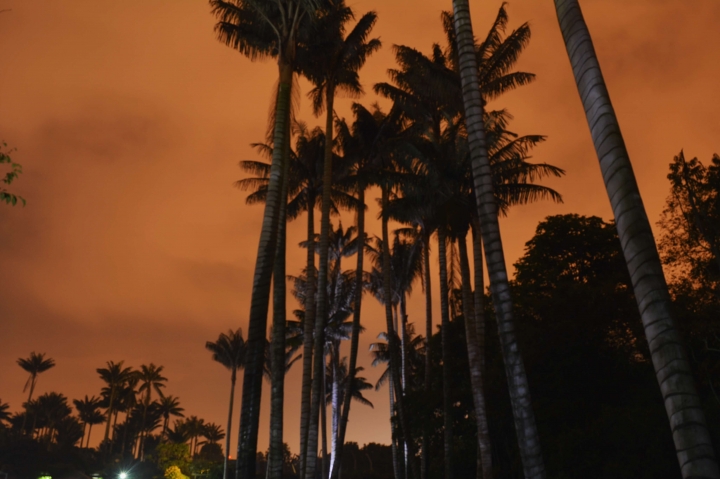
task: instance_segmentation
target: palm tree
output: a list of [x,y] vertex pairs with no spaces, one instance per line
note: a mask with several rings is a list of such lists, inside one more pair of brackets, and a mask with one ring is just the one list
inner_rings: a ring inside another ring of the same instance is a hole
[[104,441],[107,441],[109,437],[112,415],[115,410],[115,401],[120,390],[135,374],[131,367],[123,368],[124,360],[117,363],[108,360],[106,368],[101,368],[95,369],[102,379],[107,384],[108,394],[107,393],[108,401],[106,412],[106,428]]
[[719,478],[720,473],[700,399],[698,395],[687,355],[683,348],[671,314],[671,302],[653,235],[638,188],[630,161],[586,23],[577,0],[555,0],[558,19],[586,115],[615,218],[619,236],[632,281],[658,381],[672,429],[678,460],[684,478],[696,477]]
[[166,385],[167,378],[162,376],[163,366],[155,366],[152,362],[148,365],[142,365],[138,373],[139,380],[141,384],[138,393],[144,395],[143,404],[143,413],[141,423],[141,434],[139,446],[139,457],[142,462],[144,456],[144,443],[146,435],[146,419],[148,408],[151,403],[153,389],[161,398],[165,396],[162,390]]
[[493,181],[484,126],[484,101],[479,82],[480,72],[478,62],[479,53],[474,39],[470,17],[468,0],[453,0],[455,38],[457,46],[457,64],[461,79],[465,121],[472,164],[474,188],[494,306],[496,313],[517,436],[524,473],[526,479],[546,477],[535,420],[531,404],[526,372],[518,347],[515,331],[515,324],[501,237],[498,222],[498,209],[493,189]]
[[202,435],[206,439],[208,443],[216,444],[224,438],[227,437],[226,436],[221,427],[221,426],[214,423],[208,423],[204,425],[204,429]]
[[260,58],[272,57],[278,60],[279,78],[274,114],[273,157],[269,179],[268,190],[256,262],[249,321],[247,362],[243,382],[243,395],[238,446],[237,479],[249,479],[254,477],[262,384],[264,350],[271,279],[273,272],[276,249],[285,147],[287,141],[291,104],[291,93],[298,41],[303,29],[311,20],[319,0],[291,0],[272,2],[261,0],[209,0],[213,14],[217,20],[215,31],[220,41],[235,49],[252,60]]
[[[301,465],[302,477],[313,478],[315,473],[317,452],[319,411],[321,402],[321,371],[323,367],[324,330],[327,311],[325,283],[327,279],[331,181],[333,173],[333,106],[336,92],[344,91],[357,96],[363,93],[358,73],[370,55],[381,47],[379,39],[367,40],[378,17],[374,12],[368,12],[358,21],[352,31],[346,34],[346,23],[355,16],[343,0],[329,1],[318,20],[318,34],[312,36],[304,53],[307,57],[301,64],[304,75],[313,83],[314,88],[310,93],[316,115],[320,114],[324,108],[326,112],[325,134],[326,138],[323,173],[323,187],[321,209],[317,308],[315,322],[315,336],[313,376],[311,390],[311,407],[305,423],[301,423],[301,441],[306,447]],[[303,430],[307,431],[307,441],[303,440]]]
[[162,436],[165,436],[167,432],[170,416],[180,417],[184,417],[184,408],[180,407],[180,403],[178,398],[174,396],[169,395],[161,398],[158,404],[158,409],[163,418]]
[[223,479],[228,479],[228,458],[230,451],[230,436],[232,424],[232,417],[234,405],[234,396],[237,370],[245,366],[246,354],[246,344],[242,335],[242,331],[239,327],[236,331],[229,330],[227,334],[221,333],[215,342],[206,342],[205,348],[213,353],[212,359],[224,366],[231,371],[231,386],[226,438],[225,452],[224,456]]
[[[36,383],[39,374],[48,370],[55,366],[55,361],[51,358],[45,359],[45,353],[38,354],[33,351],[27,359],[20,358],[17,360],[17,364],[30,375],[24,387],[23,392],[29,389],[28,404],[32,399],[32,397]],[[28,414],[25,414],[22,427],[23,432],[25,431],[26,421]]]
[[204,420],[195,416],[189,416],[184,422],[184,427],[187,435],[190,441],[190,451],[193,456],[197,453],[197,449],[199,445],[199,438],[202,437],[205,431],[205,424]]
[[83,444],[85,436],[85,429],[89,424],[90,430],[88,431],[87,448],[89,445],[90,436],[92,425],[104,422],[104,416],[99,410],[103,399],[93,396],[89,398],[86,394],[83,400],[74,399],[73,402],[78,412],[79,417],[83,424],[83,441],[81,441],[81,448]]
[[3,403],[1,399],[0,402],[0,426],[4,426],[2,422],[9,422],[11,417],[10,413],[8,411],[9,407],[9,403]]

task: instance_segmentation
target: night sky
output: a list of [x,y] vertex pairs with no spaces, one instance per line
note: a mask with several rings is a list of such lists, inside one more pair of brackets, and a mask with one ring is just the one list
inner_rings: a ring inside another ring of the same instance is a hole
[[[230,328],[247,327],[252,278],[263,207],[244,205],[244,194],[231,186],[241,176],[238,160],[259,158],[248,144],[263,140],[277,71],[274,61],[254,63],[215,40],[209,7],[204,0],[154,0],[90,1],[0,0],[0,36],[0,139],[17,149],[12,158],[23,165],[24,173],[11,189],[28,200],[26,208],[0,205],[0,397],[16,412],[26,396],[21,392],[27,377],[14,361],[34,351],[47,353],[58,365],[40,376],[35,395],[57,390],[72,399],[99,393],[102,383],[94,370],[112,359],[137,367],[151,362],[165,366],[169,394],[180,396],[185,412],[225,426],[230,374],[211,359],[203,344]],[[697,156],[704,162],[720,149],[720,35],[720,3],[715,0],[583,0],[582,4],[652,224],[657,221],[670,187],[665,178],[671,158],[684,148],[688,158]],[[536,82],[491,102],[490,108],[507,108],[515,117],[509,128],[520,134],[546,134],[549,140],[535,149],[533,161],[548,162],[567,170],[566,178],[544,182],[564,194],[564,205],[545,202],[515,208],[500,222],[509,265],[520,257],[539,220],[550,214],[574,213],[612,217],[551,0],[515,0],[509,4],[510,28],[529,20],[534,35],[517,68],[537,74]],[[404,44],[428,52],[433,42],[444,42],[439,18],[441,9],[451,9],[451,0],[359,0],[350,3],[358,14],[375,9],[380,16],[375,32],[385,44],[360,73],[368,94],[359,101],[368,106],[377,100],[371,85],[387,80],[386,69],[395,67],[391,45]],[[347,440],[389,443],[387,390],[366,393],[376,409],[353,404]],[[371,368],[367,347],[385,327],[380,305],[368,294],[364,304],[360,364],[373,384],[381,370]],[[300,365],[288,374],[285,404],[285,440],[298,452]],[[289,226],[288,274],[299,274],[306,256],[296,244],[305,238],[305,221],[303,217]],[[502,2],[473,0],[475,35],[483,38]],[[325,124],[311,115],[307,81],[301,81],[302,99],[299,117],[312,125]],[[410,303],[410,322],[424,321],[422,293],[418,284]],[[269,387],[264,391],[259,450],[267,449]],[[337,113],[350,119],[351,98],[336,100]],[[380,234],[379,222],[369,224],[370,234]],[[372,191],[368,203],[376,210]],[[355,267],[353,257],[344,266]]]

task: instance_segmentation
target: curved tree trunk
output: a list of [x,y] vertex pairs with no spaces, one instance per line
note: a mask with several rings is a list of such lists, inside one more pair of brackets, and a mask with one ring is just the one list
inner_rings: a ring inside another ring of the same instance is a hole
[[438,229],[438,243],[440,286],[441,320],[441,347],[442,363],[443,413],[443,419],[444,433],[443,437],[444,465],[444,475],[445,479],[452,479],[453,474],[452,441],[452,417],[451,415],[452,407],[450,387],[450,370],[449,360],[450,354],[448,340],[450,319],[449,318],[447,265],[446,244],[446,232],[443,226]]
[[657,377],[670,424],[683,478],[719,478],[720,473],[687,356],[673,321],[669,294],[652,232],[638,188],[629,158],[593,46],[592,41],[577,0],[555,0],[557,15],[587,119],[616,222],[618,232],[626,262],[628,266]]
[[[478,349],[478,359],[481,375],[484,379],[486,373],[485,362],[485,331],[484,298],[483,255],[482,241],[478,221],[473,219],[472,239],[473,243],[474,275],[474,313],[476,342]],[[484,479],[492,478],[492,460],[488,421],[486,410],[476,411],[476,420],[478,424],[478,446]]]
[[363,271],[365,236],[365,212],[364,187],[360,186],[358,193],[357,231],[358,242],[356,274],[355,281],[355,301],[353,317],[348,377],[343,398],[342,413],[339,426],[338,443],[337,459],[332,462],[338,466],[331,469],[331,479],[338,479],[342,468],[342,458],[352,395],[352,385],[355,378],[359,345],[360,324],[363,289]]
[[317,312],[315,323],[314,350],[310,418],[307,443],[305,477],[309,479],[314,479],[317,459],[319,410],[324,398],[324,391],[321,392],[322,375],[324,359],[325,328],[329,306],[327,286],[328,276],[328,258],[332,169],[333,119],[334,89],[328,85],[326,99],[327,112],[325,134],[325,156],[324,161],[319,250],[318,285]]
[[487,419],[484,386],[484,374],[482,360],[483,352],[480,347],[477,330],[474,300],[472,292],[469,259],[466,242],[467,238],[464,234],[458,241],[462,282],[462,293],[463,315],[465,324],[468,359],[474,405],[476,417],[476,426],[478,442],[477,470],[476,475],[478,479],[492,479],[492,468],[489,437],[487,429]]
[[233,367],[231,375],[231,386],[228,419],[226,430],[226,441],[224,454],[223,475],[223,479],[229,479],[228,474],[228,459],[230,451],[230,447],[232,424],[232,419],[234,404],[234,398],[236,378],[237,369]]
[[[414,445],[410,433],[409,420],[406,414],[400,376],[400,353],[397,334],[393,326],[392,301],[392,291],[391,262],[389,245],[388,222],[387,216],[382,214],[382,229],[383,249],[382,253],[384,302],[387,334],[388,334],[388,347],[391,378],[396,396],[397,413],[400,425],[400,441],[408,445],[409,467],[412,479],[419,479],[419,473],[415,459]],[[382,211],[387,213],[388,199],[388,187],[382,186]]]
[[271,281],[276,251],[278,216],[281,201],[283,158],[285,147],[290,106],[293,71],[291,65],[281,61],[279,65],[280,75],[277,96],[273,145],[273,155],[262,227],[256,262],[249,319],[248,338],[246,344],[247,358],[243,380],[242,401],[237,454],[236,479],[254,479],[256,471],[256,460],[265,345]]
[[546,474],[524,364],[521,357],[515,332],[515,324],[503,249],[498,221],[498,211],[494,196],[491,171],[487,152],[483,120],[483,104],[477,76],[477,63],[468,0],[453,0],[454,18],[466,120],[478,214],[482,228],[481,233],[486,252],[486,259],[499,333],[519,447],[525,479],[542,479]]
[[[289,178],[289,167],[290,135],[288,135],[284,146],[283,163],[283,176],[280,201],[278,224],[278,235],[275,262],[273,276],[273,317],[271,351],[271,400],[269,453],[267,467],[269,479],[282,479],[283,465],[283,413],[284,397],[286,318],[286,212]],[[287,126],[289,132],[290,124],[288,117]]]
[[[430,340],[432,336],[432,308],[431,285],[430,262],[430,236],[428,232],[424,231],[423,240],[423,257],[425,298],[426,316],[425,360],[425,368],[424,387],[426,394],[429,394],[431,387],[431,359]],[[429,432],[426,425],[423,430],[421,461],[421,479],[428,479],[429,458],[428,454],[429,440]]]
[[315,239],[314,216],[315,193],[308,188],[307,260],[306,270],[307,280],[307,289],[304,307],[305,311],[303,341],[303,362],[301,394],[300,436],[299,471],[300,478],[304,477],[306,461],[307,438],[310,418],[313,344],[316,305],[315,298],[316,287],[315,264],[315,250],[313,243]]

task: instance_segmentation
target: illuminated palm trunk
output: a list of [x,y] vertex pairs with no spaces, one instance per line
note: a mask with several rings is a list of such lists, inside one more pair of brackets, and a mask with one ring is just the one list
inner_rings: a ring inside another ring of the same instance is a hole
[[638,304],[653,363],[670,424],[683,478],[719,478],[720,474],[703,411],[687,356],[671,316],[671,302],[651,228],[637,185],[629,158],[593,46],[592,40],[577,0],[555,0],[557,15],[584,109],[617,225],[618,233]]
[[492,294],[512,408],[516,433],[525,479],[542,479],[546,476],[539,438],[525,369],[515,332],[516,328],[498,219],[498,211],[493,191],[492,176],[487,150],[483,119],[483,100],[479,89],[477,61],[468,0],[453,0],[454,20],[459,60],[459,66],[475,194]]
[[453,460],[452,455],[452,431],[450,378],[449,349],[449,328],[450,324],[448,298],[449,293],[448,289],[447,266],[446,243],[446,232],[443,226],[438,229],[438,243],[440,286],[441,320],[441,353],[443,365],[442,367],[443,409],[443,426],[444,475],[445,479],[452,479]]

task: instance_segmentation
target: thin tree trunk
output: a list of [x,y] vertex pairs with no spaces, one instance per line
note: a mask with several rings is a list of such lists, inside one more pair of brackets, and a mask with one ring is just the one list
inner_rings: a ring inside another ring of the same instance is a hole
[[320,405],[324,400],[324,393],[320,391],[323,378],[318,376],[323,369],[324,358],[325,328],[329,306],[327,301],[328,261],[328,250],[330,219],[330,198],[332,178],[333,115],[334,95],[334,90],[331,85],[328,85],[326,97],[326,106],[327,112],[325,132],[325,156],[324,160],[322,202],[319,248],[318,287],[317,312],[315,324],[314,362],[312,383],[311,406],[307,445],[305,478],[314,479],[317,459],[318,425]]
[[444,432],[443,436],[444,466],[444,479],[452,479],[453,475],[452,440],[453,436],[452,429],[452,406],[450,376],[449,328],[450,324],[448,298],[447,258],[446,249],[446,230],[441,226],[438,230],[438,243],[440,286],[441,320],[441,342],[443,398],[443,420]]
[[[401,291],[400,294],[400,308],[401,344],[402,388],[403,394],[406,392],[407,388],[408,373],[407,369],[408,365],[408,347],[407,322],[408,318],[406,304],[406,297],[405,293]],[[408,446],[407,441],[404,441],[403,448],[403,452],[404,476],[407,477],[408,473],[408,463],[409,459],[408,454]]]
[[92,424],[89,424],[88,434],[87,437],[86,448],[89,448],[90,438],[91,438]]
[[115,386],[111,384],[111,392],[108,405],[108,408],[106,412],[107,416],[106,423],[106,428],[104,437],[104,441],[107,441],[109,437],[113,408],[113,404],[115,397]]
[[476,426],[478,442],[478,451],[476,477],[484,479],[492,479],[492,468],[489,437],[487,430],[483,430],[483,422],[487,425],[484,386],[484,375],[482,361],[482,351],[479,346],[474,307],[468,254],[465,233],[458,240],[462,281],[462,293],[463,315],[465,324],[468,359],[474,405],[476,416]]
[[303,345],[303,363],[301,398],[300,453],[299,470],[298,475],[303,479],[306,466],[307,438],[310,418],[313,345],[313,340],[315,320],[315,311],[316,305],[315,301],[316,283],[315,271],[314,224],[314,215],[315,193],[308,188],[307,261],[306,271],[307,279],[307,289],[304,307],[305,311]]
[[358,245],[355,284],[355,302],[354,306],[350,352],[348,378],[343,398],[343,408],[339,426],[337,460],[333,462],[338,466],[331,471],[331,479],[339,479],[342,467],[342,456],[344,449],[345,437],[349,416],[352,392],[352,385],[355,378],[359,345],[360,324],[363,289],[363,270],[365,238],[365,214],[364,187],[360,186],[358,193],[357,230]]
[[226,427],[226,436],[223,469],[223,479],[229,479],[228,474],[228,463],[229,459],[232,425],[232,418],[234,406],[234,397],[236,380],[237,368],[233,368],[231,374],[231,386],[229,406],[227,426]]
[[339,340],[334,349],[335,349],[332,359],[332,377],[333,379],[331,395],[331,409],[332,413],[331,428],[331,454],[329,468],[328,478],[330,477],[335,463],[336,463],[336,456],[338,449],[339,406],[339,393],[340,387],[339,362],[340,346]]
[[[28,406],[29,406],[35,386],[36,376],[35,374],[31,374],[31,382],[30,389],[27,402]],[[29,413],[28,414],[28,409],[26,406],[26,412],[24,417],[23,418],[22,429],[22,434],[25,434],[26,424]]]
[[145,426],[147,409],[150,399],[149,393],[150,389],[148,389],[148,395],[145,401],[143,409],[143,414],[142,418],[140,435],[139,442],[139,457],[142,462],[144,453],[144,443],[146,432],[146,424]]
[[[283,465],[283,415],[284,395],[286,332],[286,213],[289,179],[289,171],[290,135],[288,135],[284,146],[283,161],[283,176],[279,209],[277,249],[273,277],[273,316],[271,354],[271,402],[270,425],[270,441],[267,465],[268,477],[272,479],[282,479]],[[288,116],[287,121],[288,132],[290,129],[290,120]]]
[[[432,306],[431,285],[430,262],[430,234],[423,228],[423,256],[425,299],[426,313],[425,364],[424,388],[427,395],[431,389],[431,357],[430,340],[432,336]],[[428,454],[429,442],[429,434],[428,427],[426,424],[423,430],[421,460],[421,479],[428,479],[429,458]]]
[[[400,354],[397,334],[393,327],[392,308],[392,288],[391,265],[387,216],[383,213],[382,217],[383,257],[383,283],[386,324],[388,336],[388,347],[391,376],[393,387],[396,392],[397,413],[400,424],[401,438],[409,447],[410,468],[412,479],[419,479],[419,473],[415,459],[414,443],[411,438],[409,420],[406,414],[401,385],[400,370]],[[382,211],[387,213],[388,199],[388,187],[382,186]]]
[[[476,220],[473,220],[473,229],[472,233],[474,266],[474,313],[476,342],[478,349],[478,361],[482,378],[485,378],[486,371],[485,364],[485,331],[484,298],[483,255],[482,241],[479,224]],[[483,475],[484,479],[492,479],[492,458],[487,413],[484,408],[480,411],[476,411],[476,420],[478,424],[478,454],[482,463]]]
[[519,447],[525,479],[543,479],[546,474],[524,364],[521,357],[515,332],[515,323],[501,236],[498,221],[498,212],[493,191],[492,176],[487,151],[483,120],[483,100],[480,92],[477,74],[477,60],[470,16],[468,0],[453,0],[454,20],[458,50],[468,140],[471,158],[475,193],[487,263],[494,306],[496,312],[499,333]]
[[[390,370],[388,381],[390,414],[391,436],[391,448],[393,467],[394,479],[403,479],[402,470],[400,466],[399,452],[397,446],[397,437],[398,435],[396,421],[392,421],[395,415],[395,406],[393,381],[392,374],[392,370]],[[390,368],[389,364],[387,368]]]
[[327,404],[325,398],[325,393],[327,389],[326,378],[327,373],[326,368],[327,364],[324,359],[323,363],[322,380],[323,400],[320,405],[321,439],[321,478],[325,479],[326,475],[325,473],[327,462]]
[[558,19],[586,115],[615,218],[618,232],[626,262],[628,266],[657,377],[670,424],[683,478],[720,478],[720,472],[689,362],[671,315],[671,302],[653,235],[634,175],[630,161],[593,46],[591,37],[577,0],[555,0]]
[[237,454],[236,479],[255,479],[256,461],[261,395],[262,391],[263,369],[271,280],[276,252],[278,217],[281,200],[282,177],[284,148],[288,131],[293,69],[288,63],[281,61],[279,65],[280,82],[278,86],[273,145],[273,154],[263,221],[256,262],[249,319],[248,338],[246,343],[247,361],[243,378],[242,402]]

